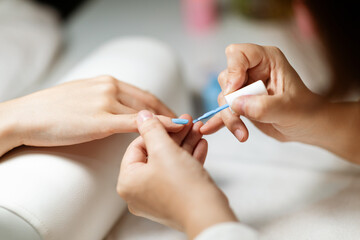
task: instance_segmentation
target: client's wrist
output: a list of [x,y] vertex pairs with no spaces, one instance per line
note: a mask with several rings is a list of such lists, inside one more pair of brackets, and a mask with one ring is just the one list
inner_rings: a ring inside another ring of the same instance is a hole
[[22,139],[18,133],[17,132],[17,121],[19,120],[14,118],[12,112],[16,110],[12,109],[9,109],[8,102],[3,102],[5,103],[0,103],[0,157],[4,154],[12,149],[21,145],[22,145]]
[[207,189],[209,190],[202,189],[196,197],[194,197],[192,202],[186,205],[188,206],[183,223],[184,230],[190,239],[194,238],[206,229],[214,225],[225,222],[234,222],[238,221],[236,217],[230,207],[227,197],[222,193],[220,189],[215,187],[212,189]]

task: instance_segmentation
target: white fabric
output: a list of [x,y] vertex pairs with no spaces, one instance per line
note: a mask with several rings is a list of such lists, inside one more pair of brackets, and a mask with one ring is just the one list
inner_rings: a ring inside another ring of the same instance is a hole
[[244,225],[239,223],[230,222],[228,223],[224,223],[215,225],[205,230],[196,237],[195,240],[215,240],[219,239],[224,240],[254,240],[258,239],[257,237],[257,233],[252,229]]
[[20,96],[32,85],[41,78],[48,69],[52,62],[61,42],[61,35],[60,26],[56,14],[49,9],[36,5],[33,2],[25,0],[1,0],[0,3],[0,102]]
[[[116,193],[116,186],[121,158],[128,144],[135,135],[129,134],[121,134],[97,141],[73,146],[50,148],[19,148],[6,155],[0,163],[0,206],[20,216],[34,227],[44,240],[60,240],[64,239],[79,240],[98,240],[103,238],[124,210],[126,205]],[[178,65],[172,52],[163,44],[153,40],[141,38],[129,38],[129,39],[113,41],[97,51],[75,69],[63,80],[91,77],[104,74],[108,74],[155,93],[173,107],[187,109],[186,104],[182,99],[183,88],[178,70]]]

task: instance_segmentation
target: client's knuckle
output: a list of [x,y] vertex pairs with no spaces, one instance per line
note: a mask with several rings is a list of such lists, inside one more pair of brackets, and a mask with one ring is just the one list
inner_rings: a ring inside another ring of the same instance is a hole
[[103,97],[98,100],[98,104],[100,109],[108,110],[110,106],[111,107],[113,104],[113,100],[110,98],[106,96],[107,97]]
[[101,81],[105,83],[114,84],[116,84],[118,80],[114,77],[110,75],[103,75],[101,76],[100,77]]

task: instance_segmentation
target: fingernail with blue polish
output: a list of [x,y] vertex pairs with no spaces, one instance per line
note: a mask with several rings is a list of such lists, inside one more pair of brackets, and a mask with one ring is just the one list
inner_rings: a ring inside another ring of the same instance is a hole
[[173,123],[178,124],[186,125],[189,121],[190,120],[185,119],[173,118],[172,121]]

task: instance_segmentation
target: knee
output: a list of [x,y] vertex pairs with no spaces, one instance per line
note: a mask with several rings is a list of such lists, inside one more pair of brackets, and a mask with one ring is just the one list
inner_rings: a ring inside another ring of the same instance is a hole
[[148,37],[125,37],[121,38],[114,39],[110,41],[101,47],[100,50],[105,51],[109,51],[113,54],[126,55],[130,55],[134,58],[141,57],[141,59],[150,60],[150,63],[153,64],[160,63],[158,64],[165,65],[169,68],[172,64],[176,68],[178,65],[178,61],[175,53],[171,47],[165,43],[156,39]]

